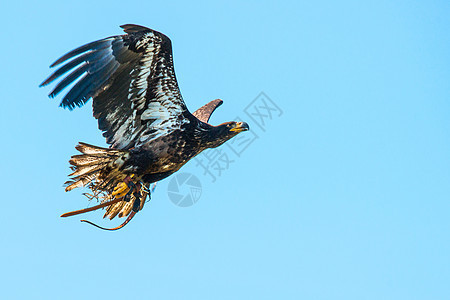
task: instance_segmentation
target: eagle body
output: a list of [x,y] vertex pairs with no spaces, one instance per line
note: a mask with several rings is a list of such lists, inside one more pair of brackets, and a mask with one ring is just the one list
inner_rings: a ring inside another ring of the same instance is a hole
[[128,151],[130,155],[126,162],[122,168],[123,172],[133,174],[143,174],[142,178],[145,183],[152,183],[161,180],[177,171],[192,158],[197,155],[205,149],[218,147],[227,140],[227,136],[223,137],[223,132],[208,124],[202,122],[192,116],[190,121],[185,123],[182,127],[167,135],[159,137],[150,143],[143,144]]
[[121,217],[134,214],[142,208],[149,191],[149,184],[163,179],[177,171],[192,158],[205,149],[217,147],[236,135],[250,127],[244,122],[227,122],[214,127],[207,122],[214,110],[223,103],[221,99],[214,100],[192,113],[188,110],[179,90],[173,66],[172,47],[170,39],[161,33],[142,26],[129,24],[121,26],[127,34],[110,37],[89,43],[69,52],[50,66],[62,65],[40,85],[48,85],[57,79],[62,78],[48,96],[55,97],[70,84],[75,83],[62,99],[61,106],[70,110],[83,105],[92,98],[93,115],[98,121],[98,126],[110,147],[104,148],[82,143],[75,147],[82,154],[75,155],[69,160],[72,170],[71,178],[67,183],[66,192],[78,187],[87,187],[92,191],[87,197],[99,199],[102,203],[97,207],[106,207],[105,217],[113,218],[117,215]]

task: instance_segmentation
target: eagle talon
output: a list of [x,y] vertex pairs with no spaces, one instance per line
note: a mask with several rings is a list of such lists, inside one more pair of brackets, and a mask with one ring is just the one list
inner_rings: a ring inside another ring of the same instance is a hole
[[[128,176],[114,188],[112,195],[113,196],[117,199],[128,197],[132,194],[134,189],[136,189],[136,184],[131,180],[134,176],[134,174],[130,175],[132,176]],[[123,199],[128,202],[130,200]]]
[[113,196],[117,199],[122,198],[128,193],[129,189],[128,185],[126,183],[122,182],[120,182],[114,189],[112,196]]

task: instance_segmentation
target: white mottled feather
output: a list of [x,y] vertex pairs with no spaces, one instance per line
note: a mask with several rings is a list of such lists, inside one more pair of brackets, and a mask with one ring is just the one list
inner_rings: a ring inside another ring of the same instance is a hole
[[108,38],[92,42],[73,50],[56,61],[54,65],[66,62],[63,66],[41,84],[46,85],[62,75],[69,69],[76,69],[72,74],[62,80],[51,94],[52,98],[71,82],[76,83],[63,99],[62,105],[71,108],[83,105],[89,98],[93,98],[94,115],[99,121],[99,127],[105,132],[105,136],[112,148],[126,149],[138,146],[142,143],[149,143],[154,139],[178,129],[188,121],[183,115],[187,110],[178,87],[173,66],[172,52],[170,39],[159,32],[137,25],[129,24],[122,26],[127,34]]

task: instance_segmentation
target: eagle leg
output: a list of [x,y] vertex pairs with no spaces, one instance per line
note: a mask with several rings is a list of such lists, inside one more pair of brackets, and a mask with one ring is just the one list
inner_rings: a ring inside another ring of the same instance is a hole
[[[126,177],[123,181],[116,185],[112,194],[116,199],[125,198],[124,200],[128,202],[131,195],[136,187],[136,184],[131,180],[134,176],[134,174],[131,175]],[[128,195],[128,200],[127,198]]]

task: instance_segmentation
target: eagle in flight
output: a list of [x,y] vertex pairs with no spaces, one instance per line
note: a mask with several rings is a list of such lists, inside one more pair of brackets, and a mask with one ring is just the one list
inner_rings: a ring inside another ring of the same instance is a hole
[[102,229],[117,230],[125,226],[144,205],[149,189],[150,184],[163,179],[177,171],[192,158],[205,149],[218,147],[242,131],[247,131],[250,127],[244,122],[228,122],[215,126],[208,124],[210,116],[216,108],[222,104],[222,100],[214,100],[192,113],[188,110],[179,90],[174,70],[170,38],[161,33],[139,25],[128,24],[121,26],[127,34],[110,37],[89,43],[66,54],[53,63],[50,67],[62,65],[39,86],[44,86],[51,83],[57,79],[63,77],[48,96],[53,98],[69,85],[75,83],[62,99],[60,106],[71,109],[84,105],[91,97],[93,101],[93,114],[110,148],[104,148],[80,142],[75,148],[82,154],[72,156],[70,162],[72,171],[70,180],[65,183],[67,192],[79,187],[86,187],[91,191],[84,194],[90,199],[96,199],[102,203],[96,206],[63,214],[62,218],[106,207],[105,217],[111,218],[128,216],[120,226],[113,228],[103,228],[88,221],[82,220]]

